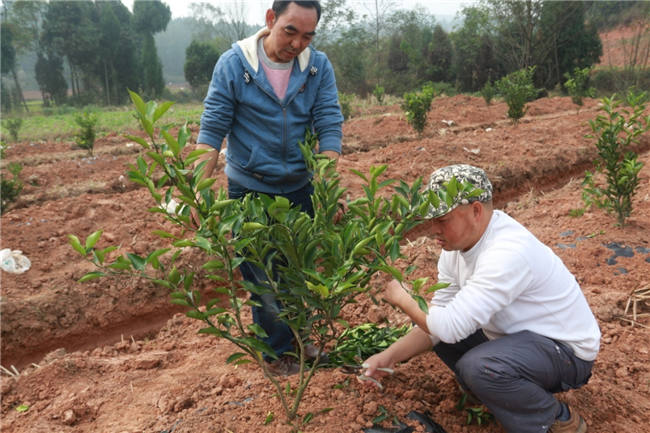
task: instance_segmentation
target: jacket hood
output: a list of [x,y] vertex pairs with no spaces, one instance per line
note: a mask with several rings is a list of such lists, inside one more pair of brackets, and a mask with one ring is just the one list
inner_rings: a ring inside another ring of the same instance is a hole
[[[259,64],[259,60],[257,52],[257,44],[259,39],[266,36],[271,32],[267,27],[261,29],[253,35],[237,42],[236,43],[240,48],[245,58],[256,74],[258,72]],[[305,70],[309,63],[311,52],[310,48],[306,47],[297,57],[298,62],[301,72]]]

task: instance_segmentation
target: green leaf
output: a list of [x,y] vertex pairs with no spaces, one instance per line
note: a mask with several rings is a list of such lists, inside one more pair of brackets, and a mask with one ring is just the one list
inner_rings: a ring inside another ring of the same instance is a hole
[[102,230],[98,230],[93,233],[86,238],[85,242],[85,246],[86,250],[92,249],[101,236],[103,232]]
[[170,107],[175,103],[171,101],[166,101],[157,107],[153,115],[153,121],[156,122],[163,114],[167,112]]
[[246,353],[239,352],[231,355],[227,358],[226,363],[229,364],[233,363],[243,357],[247,356]]
[[79,282],[83,283],[91,280],[105,276],[105,274],[101,272],[89,272],[79,279]]
[[127,257],[131,263],[134,269],[142,271],[145,267],[146,263],[145,259],[135,254],[131,253],[126,253]]
[[81,254],[84,258],[87,254],[86,250],[81,244],[79,239],[76,235],[70,234],[68,235],[69,243],[79,254]]
[[264,421],[264,425],[267,425],[273,421],[274,417],[274,413],[270,411],[269,411],[266,416]]
[[267,338],[268,336],[267,332],[259,325],[255,323],[247,326],[247,328],[257,336],[261,338]]
[[163,129],[161,133],[165,139],[167,144],[172,152],[174,156],[178,156],[180,152],[180,148],[178,143],[176,139],[170,134],[165,130]]
[[217,178],[205,178],[207,179],[203,179],[197,184],[196,189],[199,191],[210,188],[215,182]]
[[186,316],[188,316],[188,317],[200,320],[204,320],[206,317],[205,313],[195,310],[191,310],[186,312]]
[[136,109],[141,115],[145,115],[146,113],[146,109],[145,104],[141,97],[136,93],[134,92],[129,89],[127,89],[129,94],[132,101],[136,107]]
[[128,135],[125,135],[126,138],[139,144],[144,148],[147,149],[151,148],[150,147],[149,143],[144,139],[140,137],[126,134]]
[[156,230],[152,231],[152,234],[156,235],[162,238],[174,238],[176,237],[172,234],[168,232],[161,230]]
[[14,409],[18,412],[24,412],[28,411],[30,407],[28,405],[22,404],[18,406]]

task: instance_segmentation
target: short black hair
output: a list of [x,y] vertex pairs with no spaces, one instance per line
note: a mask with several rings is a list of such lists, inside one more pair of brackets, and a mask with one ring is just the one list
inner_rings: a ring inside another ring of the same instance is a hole
[[321,15],[321,8],[320,1],[307,1],[279,0],[275,0],[272,5],[272,9],[277,17],[285,11],[289,4],[293,2],[300,6],[304,8],[315,9],[317,13],[317,23],[320,19]]

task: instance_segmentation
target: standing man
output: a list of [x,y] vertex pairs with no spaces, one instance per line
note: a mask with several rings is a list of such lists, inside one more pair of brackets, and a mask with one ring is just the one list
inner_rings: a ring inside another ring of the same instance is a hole
[[389,367],[432,349],[454,373],[462,388],[471,392],[484,404],[509,433],[586,433],[586,422],[574,409],[557,400],[552,394],[587,384],[599,347],[600,329],[575,278],[556,255],[524,227],[506,214],[492,207],[492,186],[483,170],[469,165],[453,165],[436,170],[431,176],[427,189],[438,193],[454,176],[458,182],[468,182],[484,191],[476,198],[460,200],[448,207],[443,200],[438,208],[429,210],[433,233],[442,249],[438,264],[438,280],[450,285],[436,292],[427,313],[423,312],[399,282],[393,280],[384,289],[384,299],[403,310],[418,326],[383,352],[366,359],[366,376],[378,378],[383,375],[377,368]]
[[[337,160],[341,151],[342,127],[343,118],[339,104],[333,68],[326,55],[310,46],[321,14],[319,1],[275,1],[265,15],[266,27],[250,37],[235,43],[218,59],[204,104],[197,147],[214,150],[206,153],[201,161],[207,160],[203,176],[208,178],[216,167],[223,138],[227,139],[226,168],[229,198],[241,198],[250,192],[286,197],[292,204],[313,215],[311,197],[313,189],[298,142],[304,140],[306,128],[316,132],[319,142],[318,152]],[[292,331],[276,319],[281,307],[276,300],[251,294],[251,298],[260,303],[262,307],[253,307],[253,320],[269,334],[265,340],[274,350],[279,359],[269,363],[270,370],[277,375],[297,374],[298,365],[294,357],[282,355],[294,351]],[[258,284],[265,279],[262,271],[246,262],[239,266],[244,279]],[[307,352],[307,356],[315,356],[313,346]]]

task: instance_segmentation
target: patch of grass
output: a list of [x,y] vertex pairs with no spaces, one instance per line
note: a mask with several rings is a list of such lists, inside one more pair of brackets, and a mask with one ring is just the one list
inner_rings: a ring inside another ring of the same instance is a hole
[[[66,107],[61,107],[53,111],[53,115],[41,112],[23,116],[21,139],[26,140],[53,139],[59,137],[73,137],[78,131],[79,127],[74,118],[85,110]],[[134,116],[132,106],[110,107],[106,108],[90,107],[84,108],[97,116],[98,120],[96,127],[99,136],[111,133],[120,133],[138,129],[138,124]],[[199,122],[203,107],[201,103],[187,103],[172,106],[166,116],[166,125],[177,126],[191,121]]]

